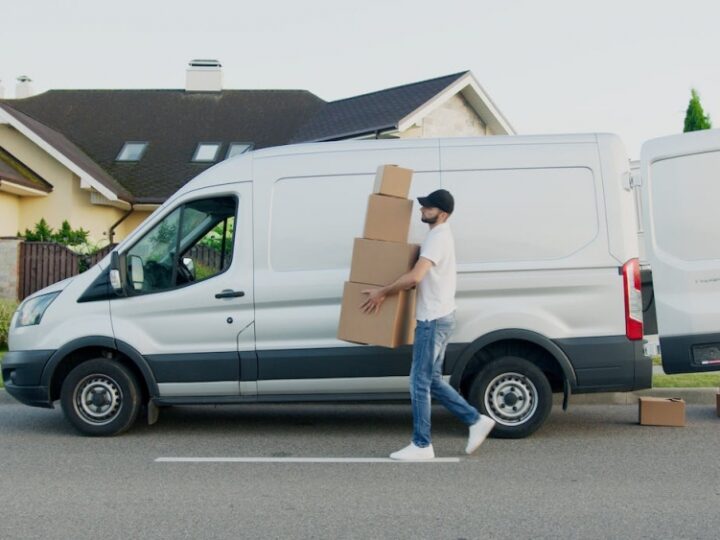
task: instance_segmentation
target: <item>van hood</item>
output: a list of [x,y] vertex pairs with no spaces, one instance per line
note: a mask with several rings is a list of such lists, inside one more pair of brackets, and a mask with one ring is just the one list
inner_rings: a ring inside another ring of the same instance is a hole
[[46,294],[50,293],[59,292],[63,290],[73,281],[78,277],[76,276],[72,276],[35,292],[26,298],[25,300]]

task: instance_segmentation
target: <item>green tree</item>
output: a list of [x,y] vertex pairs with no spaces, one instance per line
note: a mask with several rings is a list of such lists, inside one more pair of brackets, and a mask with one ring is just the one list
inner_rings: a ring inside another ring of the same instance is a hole
[[691,91],[691,98],[686,113],[684,124],[684,132],[697,131],[707,129],[711,129],[712,125],[711,124],[710,116],[705,114],[701,104],[698,92],[694,88]]

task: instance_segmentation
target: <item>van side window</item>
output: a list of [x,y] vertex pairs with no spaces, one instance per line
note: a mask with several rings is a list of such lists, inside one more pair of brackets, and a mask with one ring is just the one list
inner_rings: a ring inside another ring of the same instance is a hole
[[132,293],[143,294],[167,290],[208,279],[227,270],[231,264],[233,252],[234,226],[238,201],[233,197],[217,197],[190,202],[175,209],[156,225],[126,253],[128,279]]

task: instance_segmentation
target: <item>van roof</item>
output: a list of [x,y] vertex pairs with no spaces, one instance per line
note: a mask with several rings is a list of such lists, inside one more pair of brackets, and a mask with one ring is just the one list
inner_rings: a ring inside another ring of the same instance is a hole
[[551,134],[444,138],[438,139],[377,139],[306,143],[266,148],[248,152],[226,160],[214,166],[187,183],[178,193],[185,192],[203,187],[227,182],[227,178],[232,178],[236,181],[250,181],[252,177],[252,161],[282,156],[338,152],[363,149],[371,150],[391,147],[398,148],[436,148],[440,143],[443,147],[462,146],[494,146],[548,144],[586,144],[597,143],[600,138],[620,139],[616,135],[607,133],[585,133],[583,134]]

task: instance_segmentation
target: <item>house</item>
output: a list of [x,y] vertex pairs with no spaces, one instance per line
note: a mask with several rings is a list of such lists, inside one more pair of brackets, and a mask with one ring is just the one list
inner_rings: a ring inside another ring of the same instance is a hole
[[[44,218],[55,228],[67,219],[74,228],[83,227],[94,241],[120,241],[175,191],[198,174],[220,161],[249,150],[288,144],[349,139],[507,135],[515,131],[469,70],[328,103],[307,90],[228,90],[222,88],[222,69],[218,61],[196,60],[188,65],[185,89],[164,90],[53,90],[20,99],[0,99],[0,236],[14,236]],[[18,95],[30,94],[25,86],[18,89]],[[29,84],[27,77],[19,85]]]

